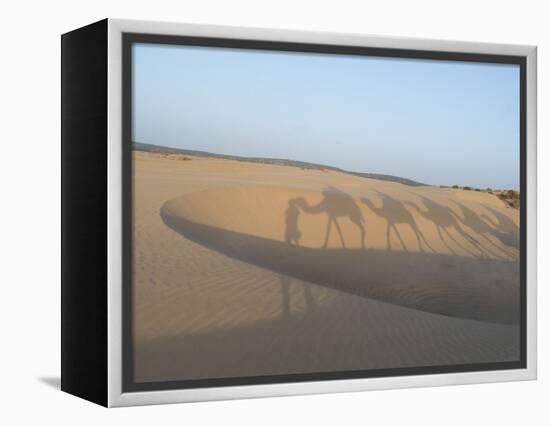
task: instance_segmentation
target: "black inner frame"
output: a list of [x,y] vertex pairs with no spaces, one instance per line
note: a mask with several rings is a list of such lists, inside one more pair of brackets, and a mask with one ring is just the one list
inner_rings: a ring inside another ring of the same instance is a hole
[[[527,112],[526,73],[526,57],[518,56],[463,53],[352,46],[220,38],[124,33],[122,39],[122,102],[123,130],[122,199],[123,283],[122,323],[122,391],[127,392],[182,389],[318,381],[418,375],[520,369],[527,368],[526,262],[527,254],[526,237],[527,224],[526,205],[527,186],[526,177],[527,158],[526,121]],[[134,382],[133,314],[132,241],[133,213],[132,195],[133,189],[132,150],[132,43],[146,43],[164,45],[178,45],[292,52],[418,59],[520,65],[520,191],[521,195],[520,214],[520,357],[519,361],[469,364],[424,366],[384,369],[238,377],[180,380],[157,382]]]

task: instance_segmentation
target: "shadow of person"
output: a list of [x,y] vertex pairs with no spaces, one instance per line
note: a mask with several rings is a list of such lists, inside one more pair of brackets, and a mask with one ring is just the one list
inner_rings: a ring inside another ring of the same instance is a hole
[[327,186],[322,192],[323,197],[321,201],[315,205],[311,205],[303,198],[295,199],[295,203],[305,212],[312,214],[318,214],[323,213],[327,215],[327,224],[325,238],[322,248],[327,248],[330,237],[331,230],[333,223],[336,228],[343,248],[346,248],[345,240],[339,223],[337,218],[347,218],[358,227],[361,234],[361,248],[365,248],[365,236],[364,219],[360,209],[354,199],[348,194],[332,186]]
[[[279,275],[281,287],[281,314],[282,318],[290,318],[292,312],[291,288],[293,279],[287,275],[281,274]],[[316,310],[317,306],[310,287],[309,283],[302,283],[305,309],[303,314],[306,316],[310,314]]]
[[301,233],[298,228],[298,220],[300,215],[300,211],[297,205],[298,199],[289,199],[288,206],[285,212],[285,241],[290,244],[299,245],[299,241],[301,236]]
[[396,225],[401,224],[406,224],[412,229],[416,237],[418,246],[420,251],[424,252],[423,244],[433,252],[434,251],[429,244],[421,231],[417,225],[411,213],[406,208],[402,202],[376,190],[372,190],[382,199],[382,206],[378,207],[367,198],[362,198],[361,201],[372,211],[377,215],[385,219],[387,223],[386,233],[387,243],[387,250],[391,250],[391,231],[393,230],[400,242],[404,250],[408,250],[398,230]]
[[491,232],[493,236],[500,240],[502,244],[515,249],[519,249],[519,226],[506,215],[490,207],[486,206],[486,207],[496,218],[498,222],[495,222],[493,219],[486,215],[480,215],[491,224],[493,228]]
[[[474,257],[485,255],[485,252],[477,240],[468,234],[461,226],[458,221],[455,213],[448,207],[441,205],[426,197],[418,195],[426,209],[423,209],[411,202],[404,203],[416,210],[422,216],[433,223],[436,227],[439,236],[441,240],[452,254],[457,254],[448,243],[447,239],[444,238],[444,234],[460,248]],[[477,253],[469,248],[467,245],[460,242],[449,232],[449,228],[455,230],[459,235],[480,253]]]

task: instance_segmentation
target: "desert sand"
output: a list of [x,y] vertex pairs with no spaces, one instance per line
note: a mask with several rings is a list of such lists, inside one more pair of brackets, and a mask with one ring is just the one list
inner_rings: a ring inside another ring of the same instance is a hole
[[519,357],[519,213],[492,194],[458,189],[406,185],[355,176],[341,172],[245,162],[197,156],[182,156],[134,151],[134,216],[133,301],[135,381],[139,382],[353,370],[516,361]]

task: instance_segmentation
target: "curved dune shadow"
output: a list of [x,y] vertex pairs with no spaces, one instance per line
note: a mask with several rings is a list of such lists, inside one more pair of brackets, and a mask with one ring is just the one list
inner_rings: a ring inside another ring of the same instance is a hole
[[282,274],[337,290],[398,305],[448,316],[506,324],[519,324],[519,263],[493,259],[464,257],[452,255],[422,252],[405,252],[364,249],[330,248],[309,248],[225,229],[189,220],[172,207],[170,200],[161,207],[160,215],[166,225],[186,238],[232,258]]

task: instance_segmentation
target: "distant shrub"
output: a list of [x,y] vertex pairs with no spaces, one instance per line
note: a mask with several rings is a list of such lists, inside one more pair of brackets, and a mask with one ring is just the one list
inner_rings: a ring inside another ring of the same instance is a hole
[[512,208],[519,209],[520,205],[520,193],[517,191],[511,190],[507,190],[498,193],[497,196],[510,207]]
[[475,188],[475,191],[480,192],[481,190],[479,188]]
[[180,161],[191,161],[192,159],[192,158],[185,156],[181,156],[177,158]]
[[472,188],[468,186],[464,186],[463,189],[466,190],[472,190]]
[[457,185],[453,185],[452,188],[457,189],[460,187]]
[[518,200],[520,199],[520,195],[519,192],[512,190],[508,190],[506,193],[507,198],[513,199],[514,200]]

